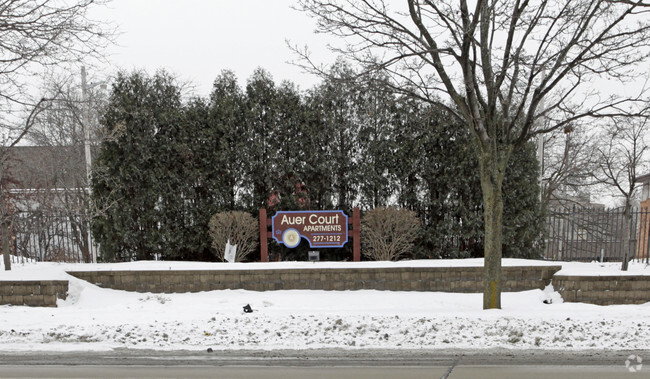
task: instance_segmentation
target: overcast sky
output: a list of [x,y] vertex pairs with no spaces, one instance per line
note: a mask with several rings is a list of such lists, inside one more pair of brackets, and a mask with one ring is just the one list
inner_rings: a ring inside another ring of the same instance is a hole
[[[286,62],[296,58],[287,46],[286,40],[301,46],[308,45],[318,59],[325,62],[334,61],[335,57],[326,52],[326,36],[314,34],[315,22],[303,13],[290,8],[294,0],[114,0],[106,8],[99,11],[97,18],[111,21],[119,30],[117,45],[109,48],[110,67],[106,68],[106,75],[118,69],[145,69],[152,74],[158,69],[164,68],[175,74],[182,80],[188,80],[196,85],[197,93],[204,96],[209,93],[214,80],[223,69],[234,70],[243,86],[256,67],[263,67],[271,73],[276,83],[286,79],[293,81],[303,89],[309,88],[319,80],[315,77],[301,72],[301,69]],[[90,74],[95,77],[104,75],[96,73]]]

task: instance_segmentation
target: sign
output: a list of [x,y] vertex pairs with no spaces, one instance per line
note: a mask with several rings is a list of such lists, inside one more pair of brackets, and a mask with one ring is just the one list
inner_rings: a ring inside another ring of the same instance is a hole
[[281,243],[290,248],[296,248],[300,243],[302,238],[306,239],[312,248],[319,247],[332,248],[343,247],[348,240],[348,217],[342,210],[332,210],[330,211],[279,211],[272,219],[272,236],[279,243]]
[[237,245],[231,245],[229,241],[229,239],[226,244],[224,255],[224,259],[230,263],[234,263],[236,260],[236,255]]

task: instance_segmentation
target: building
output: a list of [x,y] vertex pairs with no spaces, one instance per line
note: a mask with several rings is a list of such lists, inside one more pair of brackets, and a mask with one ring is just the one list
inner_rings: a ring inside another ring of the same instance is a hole
[[87,209],[89,194],[87,181],[83,146],[22,146],[3,149],[0,154],[3,201],[7,210],[7,218],[10,222],[14,254],[44,261],[90,261],[91,254],[89,238],[89,219]]

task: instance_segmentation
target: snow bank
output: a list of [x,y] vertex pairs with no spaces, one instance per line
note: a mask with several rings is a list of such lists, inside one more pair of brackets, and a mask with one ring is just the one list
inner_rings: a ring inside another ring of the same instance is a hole
[[[272,269],[304,269],[353,268],[418,267],[483,267],[483,259],[456,259],[454,260],[410,260],[394,261],[334,262],[300,262],[236,263],[218,263],[165,261],[143,261],[124,263],[88,265],[78,265],[70,270],[81,270],[86,271],[97,270],[101,271],[122,270],[249,270]],[[503,266],[547,266],[558,265],[555,262],[519,259],[504,259]]]
[[[259,292],[240,290],[228,290],[181,294],[134,293],[100,288],[65,274],[65,270],[88,270],[91,266],[106,269],[159,269],[165,266],[175,269],[207,269],[219,266],[241,267],[237,265],[177,262],[136,262],[127,264],[97,265],[42,263],[14,264],[11,272],[0,271],[0,278],[65,278],[71,282],[68,300],[59,301],[59,308],[40,308],[0,306],[0,343],[5,351],[44,350],[104,350],[122,347],[169,350],[180,349],[240,349],[377,348],[400,349],[477,348],[542,349],[643,349],[650,345],[650,304],[602,306],[576,303],[563,303],[559,294],[550,287],[546,289],[502,294],[502,310],[482,310],[482,295],[432,292],[346,291],[310,291],[304,290]],[[274,265],[278,267],[328,267],[358,263],[282,263],[254,264],[259,267]],[[582,270],[589,273],[615,271],[612,266],[596,264],[570,264],[568,270]],[[459,261],[413,261],[409,264],[461,265]],[[506,265],[521,265],[519,260],[504,260]],[[243,307],[249,303],[254,313],[243,313]],[[480,260],[461,260],[475,265]],[[645,273],[647,268],[637,268]]]

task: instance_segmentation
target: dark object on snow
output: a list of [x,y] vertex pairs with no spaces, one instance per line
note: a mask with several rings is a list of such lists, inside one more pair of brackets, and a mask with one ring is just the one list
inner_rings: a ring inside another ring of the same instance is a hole
[[247,313],[252,313],[253,311],[253,310],[248,303],[247,305],[243,307],[244,312]]
[[208,353],[212,353],[213,351],[213,349],[212,348],[208,348],[207,351]]
[[552,300],[550,299],[546,299],[542,301],[544,302],[542,303],[547,304],[552,304]]

